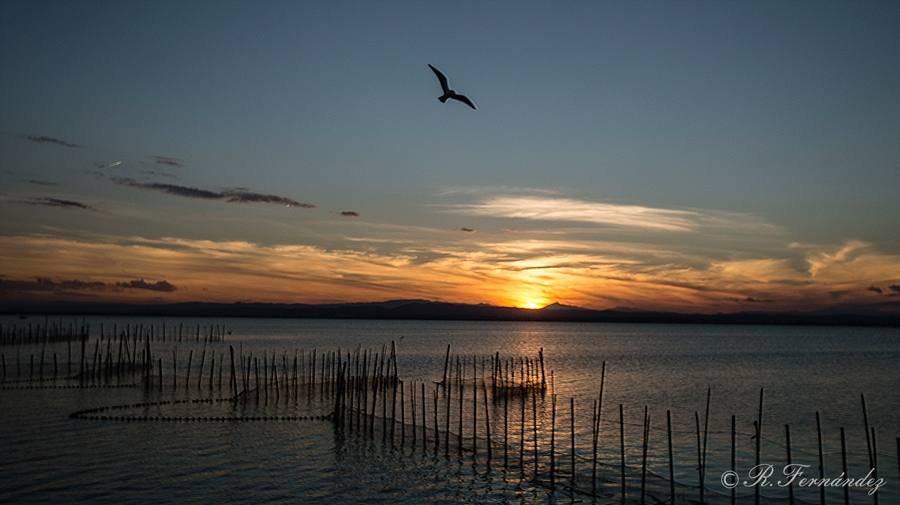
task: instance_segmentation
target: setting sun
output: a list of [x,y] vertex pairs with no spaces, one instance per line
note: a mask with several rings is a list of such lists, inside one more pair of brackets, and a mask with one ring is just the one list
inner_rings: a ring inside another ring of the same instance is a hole
[[540,309],[551,303],[550,299],[540,294],[528,294],[526,295],[521,295],[516,298],[514,305],[519,308],[535,310],[533,309]]

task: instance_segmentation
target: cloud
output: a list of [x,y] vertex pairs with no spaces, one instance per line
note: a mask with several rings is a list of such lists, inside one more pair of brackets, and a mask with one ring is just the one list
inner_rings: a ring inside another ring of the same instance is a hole
[[871,286],[867,288],[867,290],[875,293],[882,294],[883,292],[883,290],[879,287],[875,286]]
[[461,227],[459,230],[464,232],[471,233],[475,232],[475,229],[466,227]]
[[117,184],[132,187],[162,192],[168,194],[190,198],[205,199],[221,199],[225,197],[220,193],[192,187],[164,183],[144,182],[139,182],[127,177],[111,177],[110,180]]
[[41,277],[37,277],[34,281],[22,280],[6,280],[0,279],[0,291],[6,292],[25,291],[53,291],[76,290],[101,290],[106,288],[106,284],[102,282],[94,282],[78,280],[67,280],[56,282],[49,278]]
[[569,198],[526,195],[500,195],[485,198],[476,202],[444,206],[447,212],[465,215],[558,222],[583,222],[606,226],[673,232],[694,232],[704,227],[752,229],[775,228],[750,215],[694,209],[675,209],[592,201]]
[[888,289],[889,289],[894,293],[900,294],[900,285],[896,284],[893,284],[888,287]]
[[207,301],[331,302],[415,298],[508,305],[536,304],[558,300],[565,304],[599,308],[626,306],[646,309],[708,312],[746,310],[751,305],[769,310],[805,310],[828,307],[836,303],[870,303],[865,291],[868,286],[900,286],[900,255],[886,253],[869,246],[813,275],[802,261],[835,254],[847,244],[803,250],[799,261],[786,241],[763,257],[740,250],[722,252],[720,257],[687,251],[682,246],[631,241],[592,240],[563,235],[537,241],[489,231],[460,240],[458,229],[383,229],[353,220],[347,226],[365,226],[367,236],[330,241],[328,246],[308,243],[266,243],[162,237],[90,235],[76,236],[64,231],[47,231],[48,235],[0,236],[0,262],[6,271],[33,277],[107,279],[111,263],[121,272],[163,272],[178,280],[178,290],[170,293],[138,288],[104,292],[103,297],[113,299],[139,298],[164,293],[169,300],[192,300],[200,294]]
[[452,186],[441,189],[438,193],[439,196],[473,195],[489,193],[498,194],[525,194],[556,195],[560,193],[556,189],[498,185],[500,186]]
[[175,174],[170,172],[159,170],[142,170],[141,174],[149,177],[158,176],[177,180],[180,178]]
[[71,148],[81,148],[82,146],[78,144],[70,143],[60,139],[52,137],[42,135],[38,135],[22,134],[21,137],[25,139],[36,143],[45,144],[52,144],[66,147]]
[[184,166],[182,160],[173,157],[163,156],[152,156],[156,164],[171,166],[180,168]]
[[229,202],[244,203],[251,202],[272,203],[284,205],[288,207],[311,208],[316,208],[313,204],[301,202],[285,197],[275,195],[258,193],[234,189],[230,189],[222,192],[220,196]]
[[161,192],[182,197],[209,200],[222,200],[232,203],[271,203],[284,205],[289,207],[314,208],[315,205],[276,195],[258,193],[247,191],[242,188],[232,188],[219,192],[187,186],[166,183],[152,182],[142,182],[126,177],[111,177],[110,180],[116,184],[131,187]]
[[359,217],[359,213],[354,211],[344,211],[340,212],[341,217],[342,216],[349,217]]
[[147,282],[143,279],[110,283],[99,281],[89,281],[77,279],[62,280],[56,281],[49,277],[36,277],[32,280],[7,280],[3,275],[4,279],[0,279],[0,293],[34,292],[61,293],[75,291],[118,292],[124,289],[135,289],[162,292],[172,292],[177,289],[174,285],[164,280],[153,282]]
[[53,198],[51,197],[37,197],[19,201],[17,203],[32,205],[46,206],[60,208],[86,210],[96,211],[97,209],[89,205],[79,202],[71,200]]
[[96,168],[101,169],[107,169],[116,167],[121,165],[124,163],[120,160],[116,160],[111,162],[106,163],[102,162],[96,162],[93,164]]
[[53,182],[44,180],[35,179],[31,179],[27,182],[34,185],[47,186],[58,186],[58,183]]
[[167,281],[163,280],[155,282],[147,282],[143,279],[139,279],[137,280],[133,280],[126,282],[118,282],[114,285],[118,287],[128,289],[139,289],[164,292],[174,292],[177,288],[172,284]]

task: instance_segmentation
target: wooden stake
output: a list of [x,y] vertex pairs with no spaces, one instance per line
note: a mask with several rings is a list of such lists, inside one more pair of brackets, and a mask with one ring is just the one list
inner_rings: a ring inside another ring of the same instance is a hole
[[434,411],[433,412],[434,440],[434,453],[436,457],[439,453],[439,444],[440,440],[439,431],[438,410],[439,402],[438,385],[435,385],[433,392]]
[[[445,378],[443,386],[446,398],[445,411],[445,442],[444,447],[445,457],[449,457],[450,420],[451,416],[451,401],[452,387],[447,383]],[[449,360],[449,353],[448,358]]]
[[526,414],[526,406],[527,396],[523,394],[521,397],[520,427],[519,454],[519,465],[523,479],[525,475],[524,456],[525,436]]
[[647,459],[650,425],[650,415],[647,406],[645,406],[643,432],[642,466],[641,487],[641,504],[645,505],[645,489],[646,479]]
[[391,448],[394,449],[395,437],[396,415],[396,405],[398,385],[396,382],[393,382],[392,387],[392,398],[391,419],[390,436],[391,444]]
[[[731,419],[731,470],[735,475],[736,467],[736,416],[732,414]],[[735,505],[736,501],[736,486],[732,486],[731,491],[731,505]],[[674,505],[674,498],[673,500],[673,505]]]
[[488,396],[485,382],[482,382],[482,387],[485,415],[485,423],[487,442],[487,460],[489,469],[492,459],[492,449],[493,451],[492,435],[490,419],[490,411],[488,407]]
[[575,410],[574,397],[570,397],[570,444],[571,450],[570,454],[571,462],[571,480],[572,488],[575,489],[576,475],[576,456],[575,433]]
[[231,364],[231,380],[233,397],[235,402],[237,401],[237,377],[235,371],[234,357],[234,353],[233,346],[229,345],[230,358]]
[[550,449],[550,481],[551,489],[555,489],[555,438],[556,416],[556,404],[557,398],[555,394],[551,394],[551,416]]
[[443,386],[447,384],[447,379],[449,362],[450,350],[450,344],[448,344],[446,349],[444,367],[442,382]]
[[[790,434],[790,429],[788,424],[785,424],[785,433],[786,447],[787,465],[792,467],[791,443]],[[789,504],[794,505],[794,499],[793,484],[791,479],[788,483]]]
[[422,419],[422,424],[423,454],[427,453],[427,433],[426,414],[425,391],[425,386],[423,382],[421,385],[421,397]]
[[473,458],[477,456],[477,395],[478,390],[477,381],[477,374],[475,361],[475,357],[473,355],[473,417],[472,436],[473,440],[472,444]]
[[504,459],[504,469],[508,468],[508,412],[509,394],[508,390],[504,389],[503,397],[504,409],[503,413],[504,435],[503,443]]
[[[872,457],[872,463],[873,479],[878,482],[878,452],[876,434],[875,428],[871,426],[871,435]],[[879,504],[879,497],[877,492],[872,494],[874,504],[877,505]]]
[[624,409],[623,404],[619,404],[620,438],[620,447],[621,463],[620,467],[621,479],[621,501],[624,505],[626,501],[626,487],[625,464],[625,451],[624,428]]
[[[701,470],[701,490],[705,489],[706,461],[708,441],[708,434],[710,410],[711,389],[708,385],[705,412],[704,423],[703,446]],[[701,505],[703,504],[703,500],[701,498]]]
[[699,501],[700,505],[704,505],[703,465],[702,460],[702,452],[701,435],[699,413],[695,411],[696,432],[697,446],[697,460],[698,482]]
[[597,478],[598,452],[601,429],[603,399],[605,380],[606,361],[602,361],[601,376],[601,381],[599,397],[597,402],[596,413],[593,429],[594,436],[593,439],[592,472],[592,494],[597,495],[597,488],[596,484]]
[[[670,501],[670,505],[675,505],[675,489],[674,464],[672,442],[672,436],[671,415],[670,410],[666,410],[667,420],[667,429],[668,449],[669,471]],[[732,464],[732,470],[733,468],[733,462]]]
[[[845,431],[842,426],[840,429],[841,450],[842,462],[842,469],[843,475],[847,475],[848,468],[847,467],[847,455],[846,446]],[[845,505],[849,505],[849,486],[843,486],[844,502]]]
[[458,421],[458,431],[457,440],[458,452],[461,456],[463,449],[463,423],[464,401],[464,383],[461,381],[459,381],[459,388],[458,411],[459,418]]
[[874,467],[873,451],[871,439],[870,434],[870,425],[869,427],[867,408],[864,394],[861,394],[861,405],[866,436],[868,458],[869,464],[869,468]]
[[533,439],[534,461],[534,476],[536,480],[538,477],[539,464],[538,457],[538,435],[537,414],[537,410],[536,395],[535,388],[532,388],[533,412]]
[[[824,479],[825,470],[822,437],[822,433],[820,415],[817,410],[815,414],[816,420],[818,451],[819,473],[819,478]],[[826,505],[825,487],[823,486],[819,486],[820,490],[820,505]]]
[[[760,453],[761,447],[762,425],[763,404],[764,394],[764,389],[761,387],[759,402],[758,417],[755,426],[756,443],[755,446],[755,465],[758,467],[760,463]],[[754,486],[754,505],[759,505],[760,499],[760,494],[759,481]]]

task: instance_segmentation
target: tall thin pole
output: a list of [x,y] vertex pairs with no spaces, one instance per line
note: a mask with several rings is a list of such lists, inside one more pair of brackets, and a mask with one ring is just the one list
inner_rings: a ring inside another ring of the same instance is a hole
[[626,488],[625,465],[625,451],[624,428],[624,409],[623,404],[619,404],[620,438],[620,448],[621,462],[620,466],[621,480],[621,502],[624,504],[626,500]]
[[[822,437],[821,421],[818,410],[815,414],[817,431],[819,474],[820,479],[824,479],[825,470]],[[826,503],[825,487],[820,485],[820,505],[825,505]]]
[[674,467],[672,441],[672,436],[671,413],[668,409],[666,413],[667,419],[667,429],[668,449],[669,471],[670,501],[670,505],[675,505],[675,490]]

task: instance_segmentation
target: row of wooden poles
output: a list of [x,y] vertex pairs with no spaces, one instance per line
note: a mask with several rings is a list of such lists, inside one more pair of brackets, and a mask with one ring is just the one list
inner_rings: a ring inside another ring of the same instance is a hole
[[[382,442],[392,447],[408,445],[434,454],[469,453],[475,458],[484,456],[489,467],[502,459],[503,469],[517,462],[523,480],[530,475],[535,482],[554,489],[562,485],[576,492],[598,496],[615,491],[611,485],[598,486],[600,446],[603,416],[606,363],[602,363],[599,395],[591,403],[591,458],[576,457],[576,400],[569,397],[569,468],[562,468],[558,461],[557,418],[559,399],[555,392],[552,369],[549,374],[550,437],[540,436],[544,425],[538,423],[538,396],[547,397],[548,383],[542,348],[537,357],[452,356],[447,348],[441,381],[401,381],[395,342],[378,350],[324,351],[263,352],[261,356],[228,346],[227,367],[224,350],[204,344],[195,363],[195,349],[188,348],[183,380],[180,375],[178,348],[154,351],[151,337],[135,341],[136,332],[112,332],[113,338],[96,339],[89,355],[88,338],[82,338],[76,378],[83,384],[142,377],[144,388],[165,390],[164,370],[171,370],[171,391],[179,392],[182,379],[186,392],[225,386],[232,402],[298,402],[302,394],[308,403],[327,404],[339,433],[375,438],[378,425]],[[618,404],[619,494],[621,501],[647,503],[647,464],[651,435],[651,413],[645,405],[642,428],[639,495],[628,496],[624,404]],[[693,412],[696,431],[697,500],[707,504],[706,481],[711,389],[707,390],[705,412]],[[865,397],[861,396],[868,462],[877,480],[879,471],[877,431],[869,423]],[[669,503],[677,503],[671,412],[667,409],[665,418],[667,439]],[[757,420],[753,422],[756,465],[760,463],[763,432],[764,390],[760,390]],[[819,478],[825,475],[821,420],[816,412]],[[45,356],[43,349],[35,367],[35,355],[29,355],[29,376],[42,380]],[[736,471],[736,417],[731,415],[731,470]],[[845,428],[840,428],[842,472],[848,475]],[[793,461],[790,425],[784,427],[787,464]],[[510,444],[510,434],[518,430],[518,448]],[[72,376],[71,345],[65,375]],[[850,504],[849,488],[843,487],[843,504]],[[760,487],[754,487],[754,505],[760,504]],[[54,378],[61,372],[53,352]],[[794,504],[794,488],[788,487],[789,503]],[[491,420],[492,406],[503,415]],[[736,489],[731,489],[731,503],[736,503]],[[827,503],[823,486],[819,503]],[[6,375],[6,355],[2,355],[2,368]],[[538,445],[549,438],[549,448]],[[162,364],[171,355],[171,367]],[[531,447],[526,447],[527,435],[531,435]],[[469,438],[463,429],[471,426]],[[898,458],[900,462],[900,436],[898,440]],[[877,492],[871,499],[878,505]]]
[[[539,348],[537,359],[526,356],[501,358],[499,352],[488,358],[481,356],[480,361],[483,377],[486,363],[489,360],[492,394],[527,394],[534,388],[543,393],[547,387],[547,379],[545,369],[543,348]],[[451,355],[451,347],[449,343],[446,349],[441,385],[448,385],[448,379],[452,380],[455,376],[458,381],[464,375],[459,373],[461,362],[467,360],[467,356]],[[473,356],[473,365],[477,366],[478,358]],[[456,371],[454,376],[452,368],[455,364]]]
[[[80,340],[80,352],[77,356],[77,363],[73,358],[72,341],[67,341],[65,355],[61,356],[54,350],[50,351],[46,342],[41,346],[39,354],[31,353],[24,360],[18,349],[8,362],[6,352],[0,352],[0,381],[5,382],[10,378],[16,382],[35,382],[56,381],[62,379],[78,380],[81,385],[109,384],[132,378],[135,371],[147,369],[152,358],[150,350],[150,339],[140,340],[136,334],[129,337],[127,333],[123,332],[117,337],[89,339],[85,337]],[[201,356],[205,359],[207,344],[205,340]],[[177,369],[177,354],[173,359],[173,367]],[[214,364],[215,357],[211,354],[210,361]],[[187,372],[190,376],[190,357]],[[223,357],[220,352],[220,365]],[[146,344],[141,349],[141,343]]]
[[[180,342],[184,341],[205,342],[222,342],[230,332],[224,324],[204,324],[186,325],[182,323],[172,326],[163,322],[143,325],[143,323],[105,326],[101,322],[97,338],[135,338],[139,341],[148,340],[159,342]],[[76,341],[95,337],[91,332],[91,325],[83,320],[81,322],[45,319],[43,322],[20,324],[0,325],[0,345],[30,345]]]
[[[541,462],[540,437],[538,419],[538,395],[543,393],[540,387],[532,387],[527,394],[520,394],[518,420],[510,416],[510,399],[514,397],[508,389],[496,386],[511,373],[510,364],[528,360],[518,358],[500,359],[498,355],[471,359],[471,376],[465,372],[469,365],[456,356],[454,367],[448,351],[441,380],[427,387],[425,381],[410,384],[372,364],[372,357],[365,353],[346,356],[335,365],[337,383],[333,418],[341,432],[376,437],[376,425],[380,425],[380,438],[391,447],[420,444],[422,451],[449,456],[451,452],[485,456],[488,467],[502,456],[502,467],[509,468],[511,455],[518,449],[518,467],[524,479],[530,471],[532,479],[555,490],[563,477],[570,491],[598,496],[605,490],[598,488],[599,450],[606,370],[605,361],[602,366],[600,392],[592,402],[591,425],[591,457],[589,462],[576,456],[576,401],[569,397],[569,469],[562,469],[558,463],[557,416],[558,395],[550,393],[549,461]],[[651,431],[651,413],[645,405],[642,428],[639,496],[628,496],[624,404],[618,404],[619,480],[618,492],[621,502],[647,503],[647,465]],[[711,389],[707,389],[705,412],[694,412],[697,454],[697,503],[707,504],[707,462]],[[665,421],[669,492],[666,502],[654,496],[654,501],[675,504],[677,500],[671,410],[666,410]],[[868,459],[874,478],[878,479],[877,441],[875,427],[869,426],[864,395],[862,399]],[[763,434],[764,390],[760,389],[758,417],[753,421],[755,465],[760,464]],[[815,412],[818,443],[818,477],[824,479],[826,474],[820,414]],[[736,417],[731,415],[731,470],[736,472]],[[845,428],[840,427],[842,474],[848,475]],[[792,464],[793,458],[789,425],[785,425],[786,464]],[[578,465],[580,461],[590,465],[589,483],[579,479]],[[529,395],[531,400],[531,448],[526,448]],[[509,440],[511,424],[519,430],[518,448],[510,446]],[[502,402],[502,419],[491,420],[490,402],[496,407]],[[753,504],[760,504],[761,490],[758,484],[753,490]],[[788,485],[788,503],[795,504],[794,487]],[[843,486],[844,504],[850,504],[849,487]],[[464,439],[464,425],[471,421],[470,438]],[[732,488],[729,502],[737,503],[737,489]],[[820,504],[826,504],[825,487],[820,489]],[[471,398],[470,411],[466,413],[467,389]],[[898,437],[898,474],[900,474],[900,437]],[[490,374],[484,375],[485,361],[489,364]],[[872,503],[879,504],[876,492]],[[457,405],[454,423],[453,404]],[[411,406],[407,414],[407,397]],[[525,383],[532,379],[527,373]],[[530,462],[525,455],[531,451]],[[477,374],[481,362],[481,377]]]

